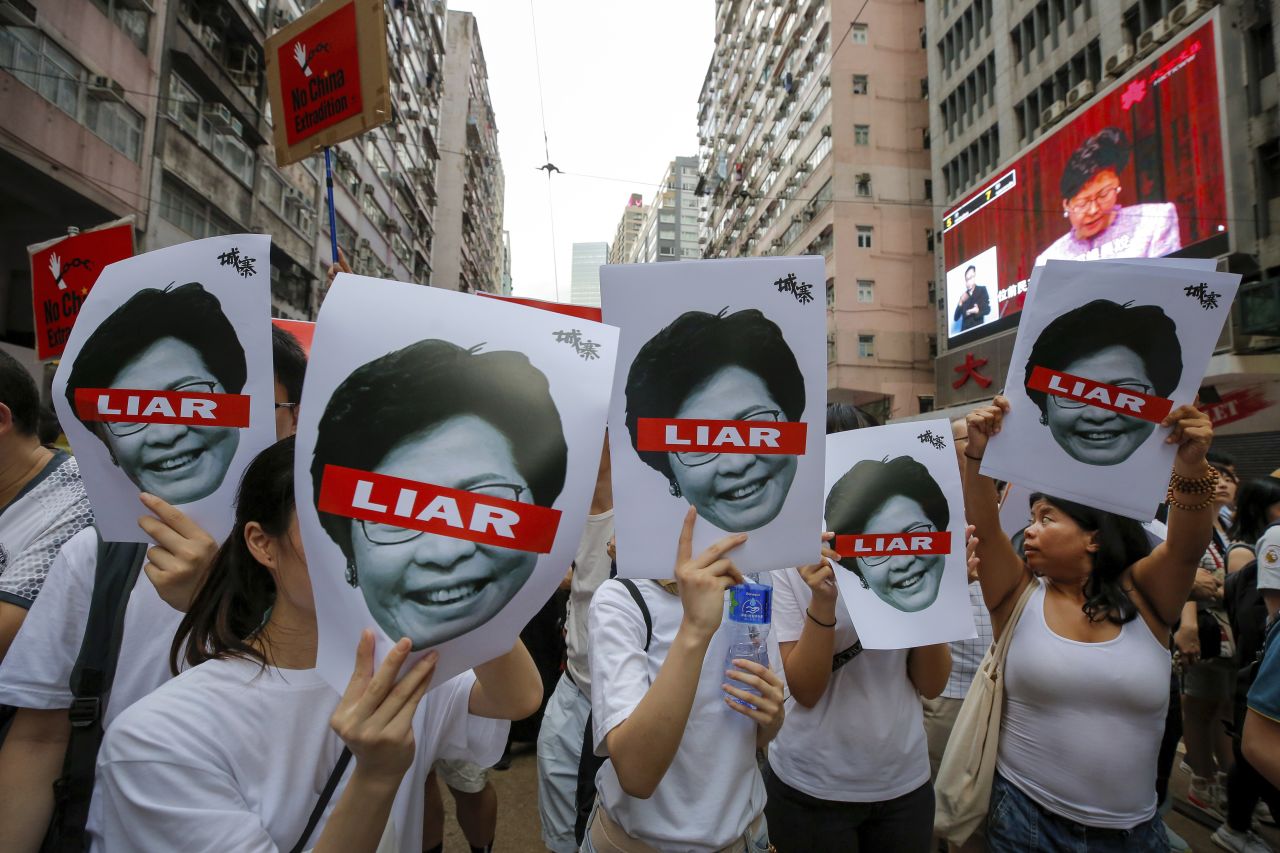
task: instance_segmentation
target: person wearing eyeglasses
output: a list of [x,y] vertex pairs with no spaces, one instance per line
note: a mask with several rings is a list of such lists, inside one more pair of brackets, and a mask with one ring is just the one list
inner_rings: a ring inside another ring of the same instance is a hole
[[1052,259],[1087,260],[1110,258],[1147,258],[1162,257],[1180,249],[1182,244],[1176,207],[1173,203],[1146,203],[1123,206],[1118,202],[1124,189],[1121,178],[1131,154],[1131,144],[1122,130],[1114,126],[1105,128],[1085,140],[1070,156],[1060,179],[1063,218],[1069,220],[1070,230],[1041,253],[1034,263],[1039,266]]
[[[888,461],[861,460],[837,481],[827,497],[825,508],[827,528],[838,535],[931,533],[948,529],[950,514],[944,494],[925,466],[908,456],[901,456]],[[857,575],[864,589],[869,589],[886,604],[905,612],[918,612],[931,606],[937,598],[945,564],[945,554],[845,557],[838,562],[841,566]]]
[[977,284],[977,267],[971,263],[964,271],[965,290],[961,295],[953,314],[953,322],[958,325],[958,331],[965,331],[982,325],[991,312],[989,293],[986,287]]
[[688,501],[702,518],[725,532],[748,532],[775,520],[786,500],[799,463],[795,455],[775,454],[641,451],[638,447],[639,419],[646,418],[774,423],[801,419],[805,406],[804,380],[795,357],[778,326],[757,309],[744,309],[730,314],[687,311],[645,343],[631,365],[626,385],[626,422],[632,445],[642,460],[666,479],[671,496]]
[[[245,352],[217,297],[195,282],[165,289],[142,288],[104,321],[85,341],[69,374],[65,395],[70,408],[76,411],[75,390],[82,388],[106,388],[190,392],[202,394],[241,394],[248,376]],[[106,445],[112,460],[139,489],[174,505],[190,503],[212,495],[222,484],[240,441],[238,428],[176,424],[84,421],[85,427]]]
[[1159,306],[1123,305],[1107,300],[1094,300],[1054,319],[1043,330],[1032,347],[1025,370],[1026,393],[1040,410],[1040,423],[1046,426],[1057,444],[1072,458],[1089,465],[1108,466],[1123,463],[1154,433],[1155,423],[1080,401],[1030,388],[1034,368],[1040,367],[1147,396],[1167,398],[1175,391],[1182,375],[1181,347],[1175,323]]

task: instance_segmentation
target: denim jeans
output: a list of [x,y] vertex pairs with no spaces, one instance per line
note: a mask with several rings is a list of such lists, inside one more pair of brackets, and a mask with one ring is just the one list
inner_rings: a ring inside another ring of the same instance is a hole
[[934,806],[933,787],[928,781],[913,791],[893,799],[879,802],[847,802],[822,800],[790,787],[770,771],[766,776],[767,798],[765,812],[772,830],[774,845],[779,853],[878,853],[883,850],[898,853],[928,853],[931,849]]
[[1145,822],[1126,830],[1090,827],[1053,813],[1043,808],[997,772],[994,780],[986,831],[988,853],[1168,853],[1169,846],[1158,814]]

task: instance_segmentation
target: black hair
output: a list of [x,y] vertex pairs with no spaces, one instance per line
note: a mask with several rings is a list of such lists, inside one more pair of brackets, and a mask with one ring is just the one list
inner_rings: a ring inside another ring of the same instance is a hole
[[1097,174],[1108,169],[1115,171],[1118,175],[1127,163],[1130,155],[1131,146],[1127,137],[1119,128],[1110,125],[1088,138],[1075,149],[1064,168],[1060,181],[1061,197],[1065,200],[1071,199]]
[[1142,525],[1137,521],[1078,503],[1037,492],[1030,495],[1029,507],[1041,500],[1062,511],[1086,531],[1095,534],[1098,550],[1091,554],[1093,567],[1084,587],[1085,601],[1081,609],[1091,622],[1109,622],[1122,625],[1135,619],[1139,612],[1120,581],[1124,573],[1135,563],[1151,553],[1151,542]]
[[967,276],[970,271],[974,272],[976,276],[977,269],[975,265],[969,264],[964,271],[964,275]]
[[9,353],[0,349],[0,401],[10,409],[15,429],[24,436],[33,436],[37,434],[40,407],[38,387],[28,370]]
[[432,339],[420,341],[361,365],[341,383],[330,398],[319,423],[311,468],[314,497],[322,526],[348,559],[352,558],[350,519],[318,510],[324,466],[332,464],[371,472],[403,440],[455,417],[472,414],[488,422],[510,441],[515,465],[528,484],[535,503],[550,508],[564,487],[568,453],[562,422],[545,375],[522,353],[511,351],[479,352],[479,348],[465,349],[447,341]]
[[[225,314],[217,297],[205,290],[201,284],[194,282],[164,289],[148,288],[138,291],[101,323],[86,339],[71,368],[65,393],[69,408],[76,413],[75,391],[80,388],[107,388],[131,361],[158,341],[174,338],[193,347],[227,394],[240,394],[246,382],[247,368],[245,353],[233,326]],[[94,424],[81,420],[95,435]]]
[[1242,542],[1252,547],[1271,523],[1267,513],[1270,507],[1280,502],[1280,479],[1273,477],[1262,477],[1245,481],[1240,487],[1236,496],[1236,507],[1228,537],[1232,542]]
[[[801,419],[805,406],[804,379],[797,362],[779,327],[757,309],[745,309],[726,315],[727,308],[716,314],[700,311],[686,311],[643,345],[632,363],[625,386],[626,422],[633,448],[637,448],[639,418],[673,418],[687,397],[701,384],[724,368],[738,366],[759,376],[789,422]],[[675,483],[667,452],[636,450],[643,462]]]
[[[867,533],[866,524],[891,498],[899,496],[910,498],[919,504],[927,517],[939,531],[946,530],[950,520],[950,510],[945,496],[925,465],[908,456],[900,456],[889,461],[861,460],[834,484],[826,499],[825,512],[827,527],[838,535]],[[841,565],[857,574],[866,589],[867,583],[853,556],[840,560]]]
[[307,362],[307,356],[297,338],[292,333],[272,323],[272,345],[274,374],[276,379],[284,389],[287,397],[287,402],[296,403],[300,401]]
[[63,432],[54,408],[48,404],[42,404],[39,408],[37,433],[40,444],[46,446],[53,446]]
[[835,402],[828,402],[826,412],[826,435],[857,429],[882,426],[878,420],[859,407],[852,404]]
[[[1113,346],[1123,346],[1134,352],[1142,361],[1156,396],[1167,398],[1174,392],[1182,375],[1182,353],[1175,323],[1159,306],[1122,304],[1099,298],[1067,312],[1049,322],[1033,344],[1025,369],[1024,384],[1029,383],[1035,366],[1062,371],[1079,359]],[[1047,393],[1027,387],[1025,392],[1044,414],[1047,406]]]
[[204,581],[179,625],[170,650],[170,669],[177,675],[181,660],[191,667],[212,659],[238,658],[256,661],[266,666],[267,658],[250,642],[264,623],[266,616],[276,597],[276,586],[270,573],[251,553],[245,540],[245,528],[251,522],[257,522],[269,536],[276,538],[286,536],[295,512],[294,483],[294,440],[292,436],[279,441],[256,456],[245,469],[237,493],[232,531],[217,553]]
[[1206,454],[1206,460],[1210,465],[1220,469],[1235,469],[1237,465],[1237,461],[1234,457],[1227,453],[1212,447]]

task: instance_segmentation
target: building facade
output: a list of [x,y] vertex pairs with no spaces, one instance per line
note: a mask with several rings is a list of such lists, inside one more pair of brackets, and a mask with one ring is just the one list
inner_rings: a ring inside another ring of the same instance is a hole
[[[937,335],[943,343],[936,373],[936,403],[956,414],[991,396],[1007,376],[1017,322],[1006,319],[991,333],[958,334],[942,297],[948,273],[969,262],[977,243],[958,248],[967,215],[981,216],[980,205],[988,190],[1003,192],[1012,180],[1032,181],[1029,173],[1097,129],[1092,115],[1110,98],[1127,110],[1175,74],[1217,75],[1218,88],[1201,96],[1217,100],[1220,127],[1204,128],[1192,141],[1187,117],[1169,117],[1150,132],[1139,130],[1136,117],[1122,128],[1132,139],[1136,196],[1119,189],[1121,203],[1167,200],[1158,193],[1170,183],[1169,151],[1209,142],[1221,152],[1195,164],[1198,182],[1220,174],[1226,198],[1201,197],[1194,210],[1178,209],[1181,220],[1207,216],[1210,206],[1222,205],[1220,232],[1183,245],[1177,255],[1218,258],[1219,269],[1243,275],[1242,287],[1203,384],[1200,399],[1211,408],[1223,446],[1270,444],[1272,451],[1248,454],[1269,470],[1280,464],[1280,123],[1280,82],[1276,76],[1277,34],[1274,25],[1279,3],[1219,4],[1205,0],[1167,0],[998,2],[993,0],[929,0],[924,38],[928,45],[933,182],[939,197],[935,226],[940,248],[931,278],[938,282]],[[1063,227],[1056,174],[1052,199],[1029,210],[1027,217],[1044,215]],[[1023,258],[991,295],[1003,303],[1010,280],[1030,276],[1030,262]]]
[[631,263],[645,263],[700,258],[699,235],[701,200],[697,193],[699,178],[699,159],[695,157],[676,157],[668,165],[658,185],[659,189],[648,207],[625,261]]
[[638,193],[632,193],[620,219],[609,252],[608,263],[613,264],[627,263],[636,244],[645,221],[646,211],[642,195]]
[[825,259],[828,318],[828,397],[860,405],[883,419],[912,415],[933,408],[936,332],[929,285],[932,274],[932,185],[928,144],[927,66],[921,42],[925,5],[913,0],[790,0],[783,2],[724,0],[716,3],[716,46],[698,106],[705,257],[819,254]]
[[599,267],[608,262],[609,252],[609,244],[604,242],[574,242],[572,248],[570,299],[571,304],[596,307],[600,306],[600,282]]

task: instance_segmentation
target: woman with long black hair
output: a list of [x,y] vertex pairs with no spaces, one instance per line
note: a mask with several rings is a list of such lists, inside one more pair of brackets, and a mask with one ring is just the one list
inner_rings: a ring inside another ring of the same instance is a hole
[[[422,702],[434,672],[435,655],[430,652],[397,679],[410,651],[410,640],[402,638],[375,669],[372,632],[362,634],[350,683],[341,698],[315,670],[317,638],[314,604],[294,506],[294,441],[288,438],[261,453],[246,470],[238,495],[235,525],[177,632],[171,657],[176,670],[180,650],[191,667],[120,715],[105,739],[97,767],[104,815],[95,849],[142,851],[202,850],[271,851],[307,848],[320,851],[420,850],[421,778],[435,756],[494,762],[501,754],[508,726],[498,721],[521,718],[537,709],[542,691],[536,668],[520,643],[501,657],[441,684]],[[331,776],[341,780],[313,827],[308,822]],[[392,811],[406,773],[418,767],[401,810]],[[355,758],[346,773],[334,770],[345,750]]]
[[1178,407],[1161,424],[1170,431],[1164,441],[1178,446],[1169,486],[1168,539],[1152,549],[1140,523],[1044,493],[1031,496],[1032,522],[1025,530],[1024,563],[1001,530],[995,482],[978,472],[989,438],[999,432],[1010,405],[1002,395],[969,415],[964,484],[967,519],[976,527],[979,580],[998,640],[1025,593],[1028,597],[1021,617],[1015,623],[1004,674],[1005,702],[987,828],[987,848],[994,853],[1034,850],[1167,851],[1169,846],[1156,813],[1155,772],[1169,698],[1170,659],[1168,642],[1209,539],[1215,512],[1214,489],[1218,475],[1204,460],[1213,434],[1209,418],[1190,406]]

